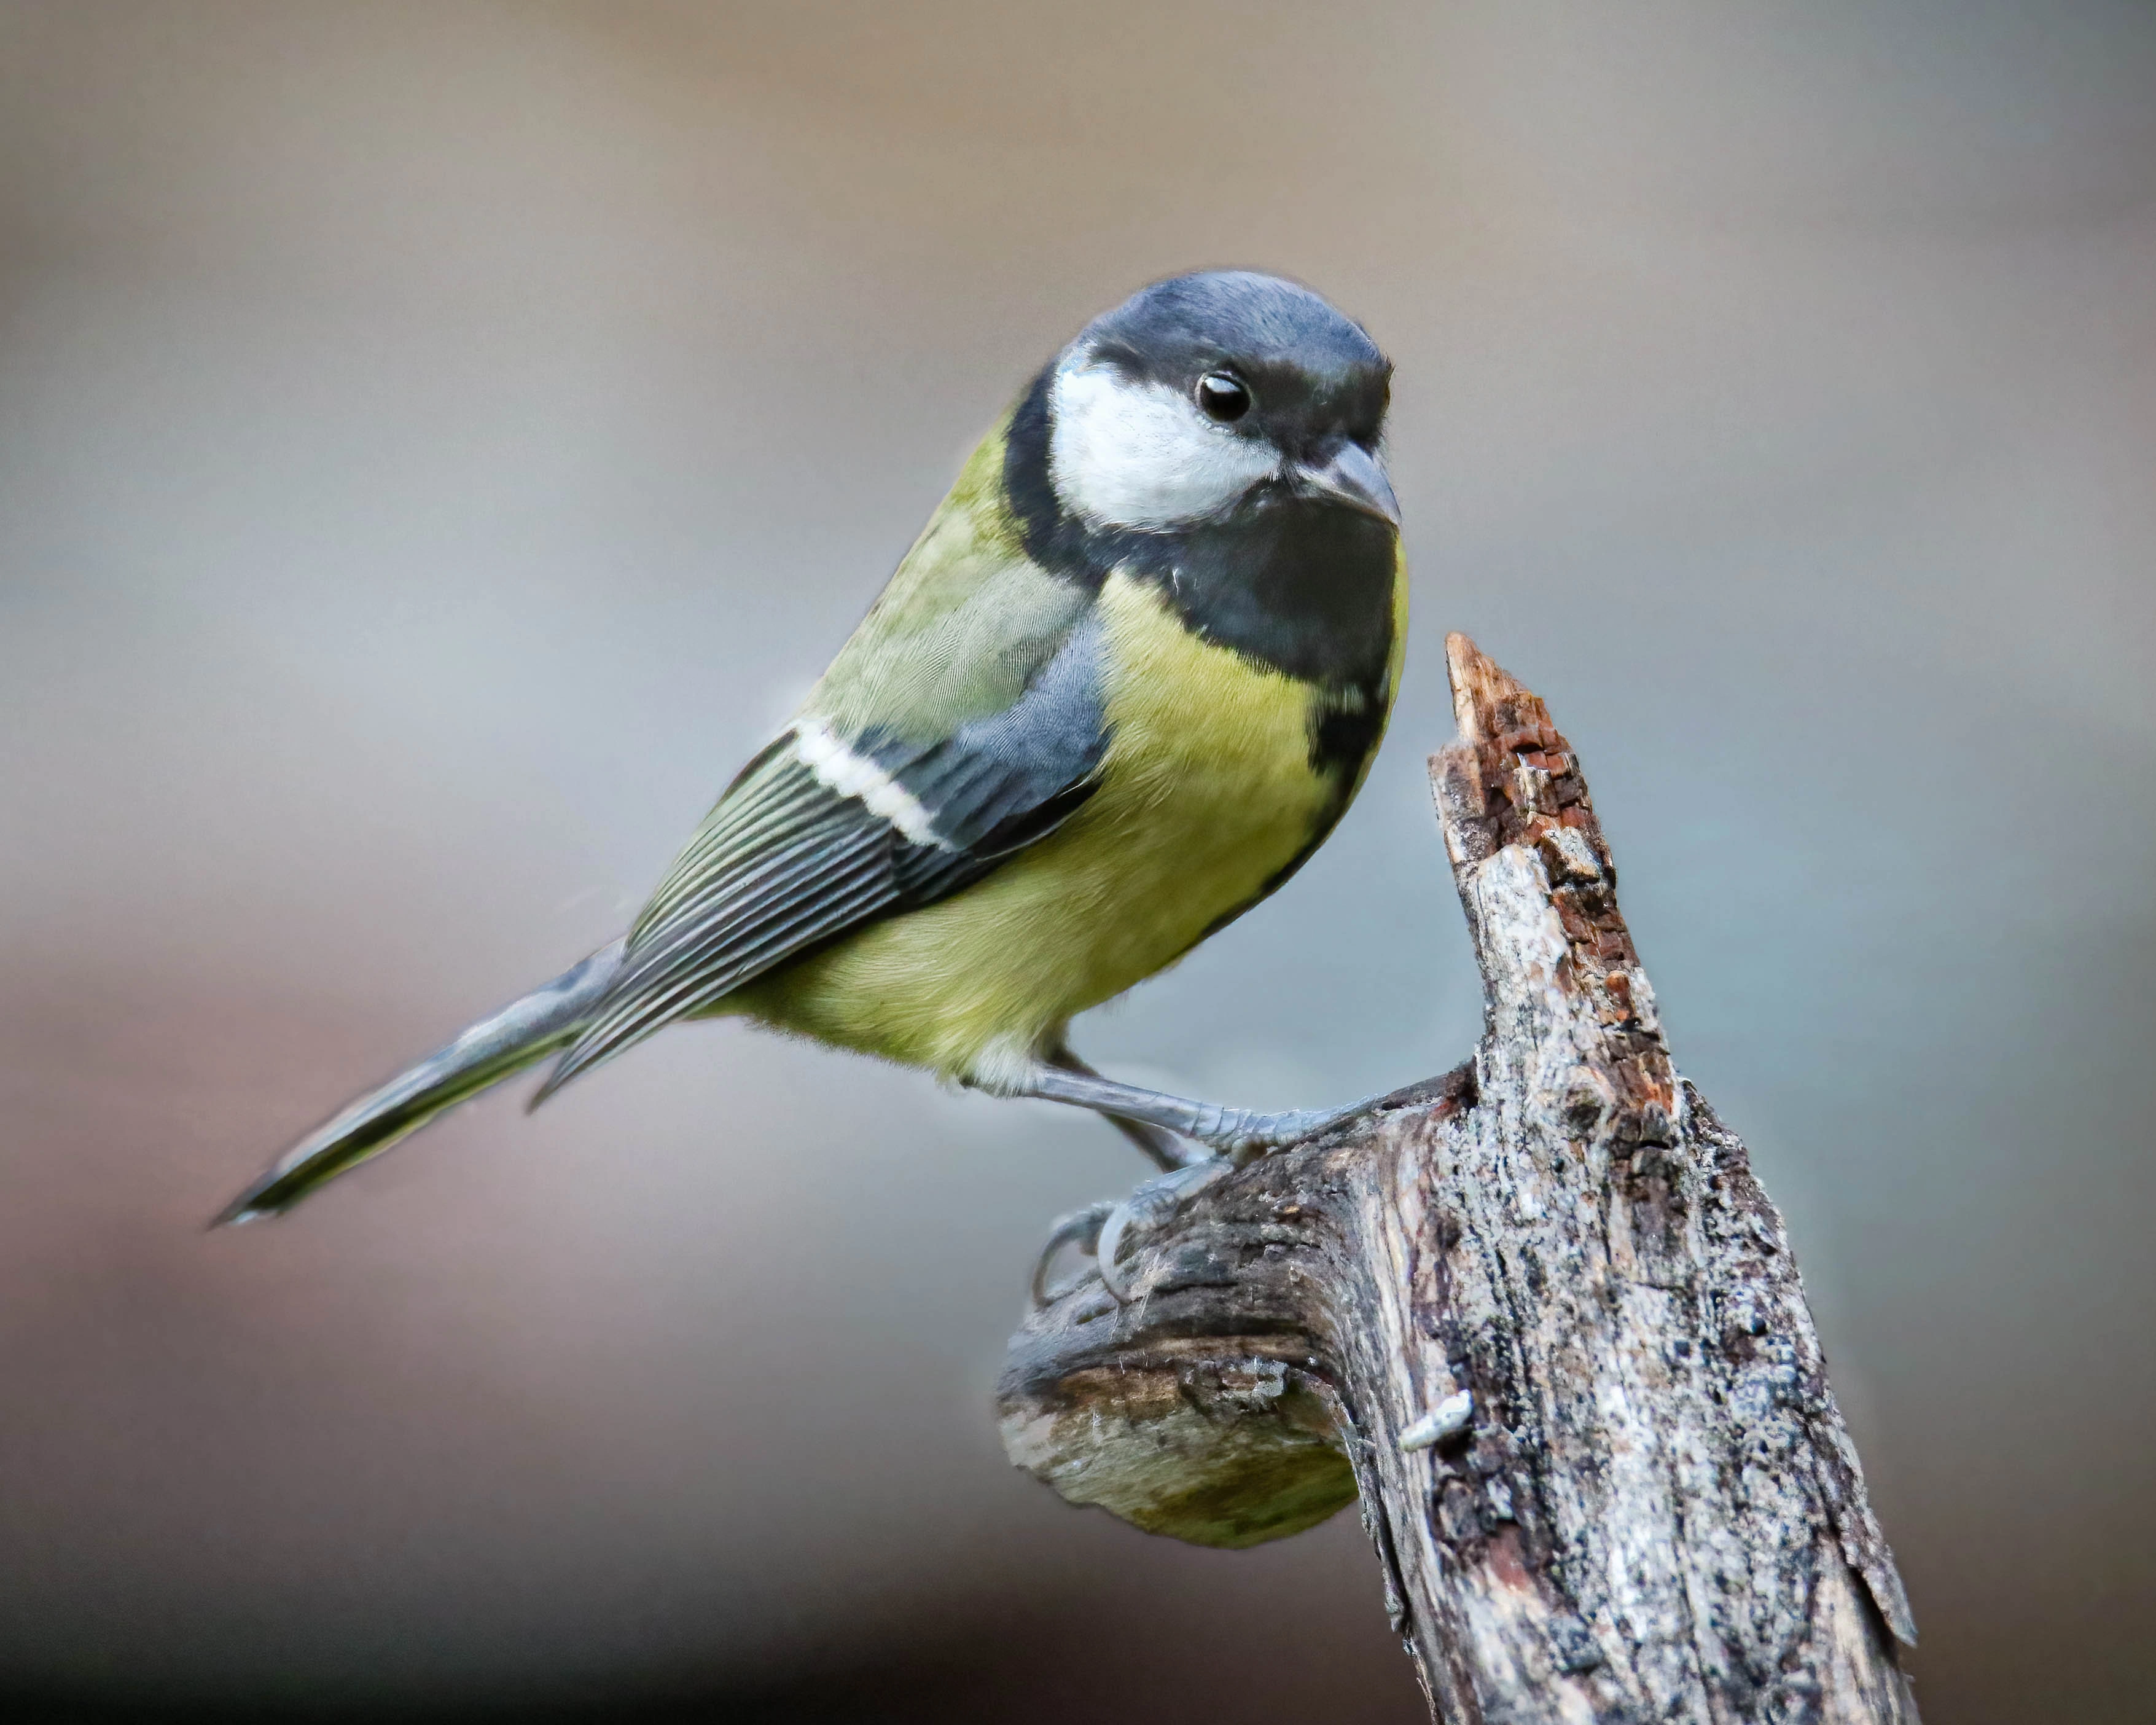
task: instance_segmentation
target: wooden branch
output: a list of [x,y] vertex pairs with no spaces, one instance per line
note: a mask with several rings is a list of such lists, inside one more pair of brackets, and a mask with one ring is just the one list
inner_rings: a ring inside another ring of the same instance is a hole
[[1303,1530],[1358,1495],[1386,1579],[1389,1609],[1443,1721],[1915,1722],[1893,1641],[1914,1642],[1912,1619],[1832,1394],[1783,1222],[1752,1174],[1745,1147],[1676,1072],[1614,895],[1615,872],[1574,756],[1541,703],[1457,634],[1447,643],[1460,737],[1430,762],[1444,838],[1485,981],[1486,1030],[1471,1065],[1384,1101],[1345,1131],[1215,1177],[1163,1227],[1126,1230],[1132,1303],[1119,1306],[1091,1273],[1014,1337],[998,1396],[1007,1452],[1072,1502],[1099,1505],[1145,1529],[1211,1546],[1245,1546]]

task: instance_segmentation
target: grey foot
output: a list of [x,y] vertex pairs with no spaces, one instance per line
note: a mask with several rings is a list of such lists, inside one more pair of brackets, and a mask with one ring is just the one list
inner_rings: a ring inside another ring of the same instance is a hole
[[1170,1230],[1183,1210],[1198,1194],[1234,1170],[1239,1164],[1223,1156],[1193,1165],[1145,1183],[1110,1209],[1097,1231],[1095,1252],[1096,1266],[1105,1287],[1119,1305],[1130,1303],[1131,1286],[1120,1261],[1127,1249],[1139,1247]]
[[[1047,1279],[1055,1256],[1068,1246],[1091,1255],[1106,1289],[1118,1303],[1127,1303],[1131,1287],[1120,1266],[1124,1251],[1168,1230],[1191,1198],[1223,1174],[1270,1152],[1326,1133],[1368,1112],[1382,1097],[1371,1097],[1343,1107],[1262,1112],[1202,1103],[1122,1083],[1100,1075],[1060,1044],[1014,1085],[995,1086],[1003,1094],[1066,1103],[1099,1112],[1165,1171],[1121,1202],[1091,1204],[1058,1219],[1035,1265],[1029,1287],[1035,1307],[1045,1307],[1076,1284],[1050,1291]],[[1205,1158],[1183,1139],[1218,1153]]]
[[1055,1257],[1071,1245],[1092,1259],[1104,1286],[1118,1304],[1128,1303],[1132,1292],[1120,1261],[1125,1252],[1167,1231],[1191,1199],[1236,1166],[1225,1158],[1217,1158],[1189,1165],[1144,1183],[1123,1201],[1102,1200],[1066,1214],[1054,1224],[1035,1265],[1029,1288],[1035,1309],[1044,1308],[1070,1291],[1085,1278],[1082,1274],[1060,1286],[1050,1287],[1048,1276]]

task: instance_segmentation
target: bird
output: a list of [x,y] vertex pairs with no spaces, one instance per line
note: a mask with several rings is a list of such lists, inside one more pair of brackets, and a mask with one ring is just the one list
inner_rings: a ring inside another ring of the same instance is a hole
[[1365,1105],[1264,1113],[1149,1091],[1100,1075],[1070,1048],[1070,1020],[1164,969],[1285,884],[1330,834],[1363,783],[1393,707],[1405,647],[1407,576],[1383,444],[1393,367],[1363,327],[1309,288],[1269,273],[1211,270],[1157,280],[1091,321],[1029,379],[985,438],[797,715],[739,770],[624,935],[354,1101],[291,1148],[216,1218],[230,1224],[275,1215],[476,1094],[551,1058],[531,1106],[677,1020],[733,1016],[998,1096],[1068,1103],[1105,1115],[1175,1183],[1337,1125]]

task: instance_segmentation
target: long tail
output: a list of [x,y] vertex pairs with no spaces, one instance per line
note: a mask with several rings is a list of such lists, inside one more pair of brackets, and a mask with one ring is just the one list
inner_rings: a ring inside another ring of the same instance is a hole
[[624,943],[617,942],[465,1032],[452,1043],[357,1100],[291,1149],[219,1215],[213,1225],[240,1223],[283,1212],[336,1176],[388,1147],[457,1105],[568,1044],[619,968]]

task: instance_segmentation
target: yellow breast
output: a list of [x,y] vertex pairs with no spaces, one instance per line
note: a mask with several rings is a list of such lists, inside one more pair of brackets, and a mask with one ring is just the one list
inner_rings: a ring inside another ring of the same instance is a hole
[[1112,997],[1179,958],[1218,919],[1246,903],[1297,855],[1337,808],[1343,788],[1310,765],[1313,689],[1191,634],[1154,591],[1116,574],[1103,588],[1099,610],[1106,633],[1105,708],[1111,737],[1098,790],[1064,826],[949,901],[882,922],[743,990],[730,1006],[798,1034],[948,1074],[993,1079],[994,1068],[1037,1050],[1074,1014]]

